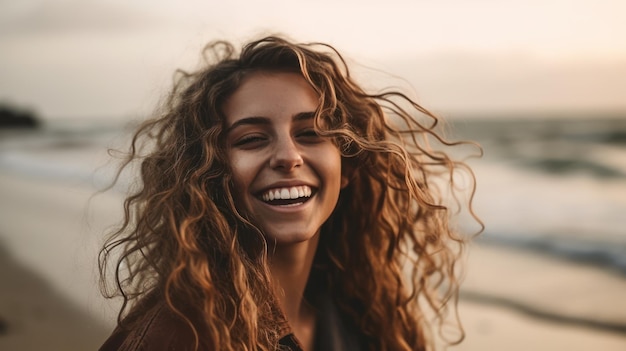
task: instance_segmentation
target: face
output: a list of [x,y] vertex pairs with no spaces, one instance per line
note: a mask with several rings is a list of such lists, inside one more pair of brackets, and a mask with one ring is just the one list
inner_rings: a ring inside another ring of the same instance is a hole
[[233,190],[239,211],[248,216],[264,233],[268,241],[283,245],[306,241],[314,237],[335,208],[341,187],[348,183],[341,173],[341,156],[339,150],[331,140],[317,135],[314,130],[314,112],[318,104],[318,95],[302,76],[295,73],[255,72],[247,77],[225,104],[223,110],[226,117],[228,154],[232,169],[234,184]]

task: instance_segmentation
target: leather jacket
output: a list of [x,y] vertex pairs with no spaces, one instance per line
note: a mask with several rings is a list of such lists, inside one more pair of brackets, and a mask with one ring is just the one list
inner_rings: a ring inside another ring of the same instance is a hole
[[[156,351],[193,350],[193,343],[194,337],[189,327],[181,319],[168,309],[164,302],[159,302],[143,316],[140,326],[131,330],[118,326],[101,347],[99,351]],[[318,312],[315,341],[315,350],[333,351],[351,351],[364,350],[364,340],[353,326],[347,323],[331,299],[329,295],[325,294],[318,299],[316,306]],[[302,351],[302,347],[293,333],[286,319],[281,314],[282,320],[278,331],[281,336],[279,343],[281,350]]]

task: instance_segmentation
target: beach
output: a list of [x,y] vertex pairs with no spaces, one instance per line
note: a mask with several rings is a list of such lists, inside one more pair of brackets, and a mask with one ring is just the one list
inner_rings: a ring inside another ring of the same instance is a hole
[[466,278],[463,285],[460,306],[461,317],[467,334],[466,340],[453,350],[620,350],[626,349],[626,303],[623,298],[626,288],[626,280],[620,275],[600,267],[583,264],[520,249],[512,249],[499,246],[474,244],[470,246]]
[[[0,293],[0,350],[96,350],[113,329],[119,301],[108,301],[101,297],[98,284],[97,256],[106,234],[112,230],[121,218],[122,193],[115,190],[99,193],[103,183],[95,174],[102,174],[107,157],[105,148],[99,143],[75,141],[63,144],[39,144],[29,147],[0,145]],[[509,240],[495,240],[492,233],[488,231],[469,245],[465,267],[466,275],[462,288],[459,310],[466,334],[465,341],[449,350],[622,350],[626,350],[626,280],[619,266],[608,265],[602,260],[580,259],[570,254],[558,255],[531,245],[511,245]]]
[[[93,193],[93,189],[43,182],[39,179],[28,179],[15,174],[0,173],[0,248],[1,252],[0,277],[2,283],[0,290],[0,318],[4,324],[0,340],[0,350],[95,350],[110,331],[115,317],[113,309],[99,295],[96,263],[97,251],[105,225],[89,222],[87,211],[88,202]],[[100,212],[98,218],[106,217],[110,209],[99,208]]]

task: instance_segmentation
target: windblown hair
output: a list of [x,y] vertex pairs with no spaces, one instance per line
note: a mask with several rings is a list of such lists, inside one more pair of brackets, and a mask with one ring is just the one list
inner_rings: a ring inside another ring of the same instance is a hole
[[[452,208],[446,204],[450,188],[454,192],[454,173],[467,170],[472,180],[466,205],[471,210],[473,175],[463,162],[453,160],[448,153],[428,146],[433,142],[442,148],[457,145],[446,141],[436,127],[438,119],[403,93],[396,91],[367,93],[353,79],[342,56],[330,46],[323,44],[296,44],[280,37],[268,37],[246,44],[239,53],[230,43],[219,41],[209,44],[204,51],[207,65],[193,73],[179,72],[174,88],[157,116],[143,124],[134,136],[130,153],[123,168],[132,162],[140,162],[141,183],[125,202],[125,218],[119,230],[112,235],[100,253],[100,273],[107,296],[121,295],[124,302],[118,318],[121,324],[140,323],[141,313],[155,296],[167,302],[167,307],[187,323],[195,338],[190,344],[197,349],[226,350],[276,350],[279,339],[272,278],[268,266],[268,255],[271,249],[260,230],[237,211],[225,139],[226,126],[222,106],[250,73],[261,71],[295,72],[302,75],[320,96],[314,124],[319,134],[334,140],[342,154],[342,162],[350,177],[349,185],[342,190],[336,208],[322,228],[314,266],[322,275],[338,308],[357,326],[373,350],[427,350],[433,347],[434,333],[430,326],[440,329],[456,308],[460,280],[455,265],[461,256],[465,239],[451,223]],[[106,289],[106,282],[112,272],[116,283],[115,292]]]

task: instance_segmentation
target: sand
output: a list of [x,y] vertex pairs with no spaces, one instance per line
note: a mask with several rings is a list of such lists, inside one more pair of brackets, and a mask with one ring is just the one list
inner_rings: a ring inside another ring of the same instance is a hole
[[105,337],[109,331],[109,327],[80,307],[76,302],[69,299],[56,289],[36,272],[32,271],[17,263],[5,248],[0,248],[0,277],[2,284],[0,291],[0,350],[88,350],[95,349],[97,343]]
[[[114,325],[115,305],[99,297],[96,270],[96,254],[103,240],[103,233],[119,220],[121,197],[113,192],[91,198],[95,189],[84,184],[45,180],[0,170],[0,316],[0,350],[84,350],[97,349]],[[626,289],[626,279],[602,268],[554,258],[526,251],[476,244],[471,247],[466,280],[460,305],[460,310],[467,335],[465,341],[450,350],[626,350],[626,305],[623,300]]]
[[626,304],[623,297],[626,292],[626,279],[618,274],[597,266],[592,266],[543,255],[525,250],[475,244],[470,247],[470,255],[467,267],[467,275],[462,288],[460,311],[467,335],[466,340],[453,350],[598,350],[626,350]]
[[0,350],[86,350],[95,349],[111,331],[115,317],[115,305],[101,298],[98,288],[96,257],[98,248],[101,244],[103,231],[114,223],[119,213],[116,208],[119,198],[113,194],[103,195],[90,199],[95,192],[91,187],[55,182],[43,182],[39,179],[4,173],[0,169],[0,243],[1,247],[0,292],[0,319],[4,321],[5,329],[0,336]]

